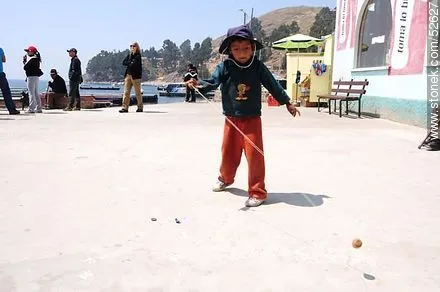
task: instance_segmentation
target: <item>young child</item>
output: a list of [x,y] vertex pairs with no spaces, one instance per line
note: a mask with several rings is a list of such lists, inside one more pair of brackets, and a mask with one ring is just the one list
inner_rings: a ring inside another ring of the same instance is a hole
[[[294,116],[299,112],[291,102],[289,97],[264,64],[255,57],[255,52],[263,47],[261,43],[254,38],[252,33],[248,27],[243,25],[228,30],[226,39],[220,44],[219,53],[229,55],[224,61],[217,66],[210,79],[198,82],[194,80],[187,81],[190,86],[198,86],[202,93],[215,89],[221,85],[223,113],[226,117],[224,127],[224,132],[222,150],[222,158],[218,180],[213,188],[214,192],[224,191],[227,187],[233,183],[243,150],[248,161],[248,199],[244,205],[248,207],[256,207],[262,204],[267,198],[267,192],[265,188],[265,165],[263,153],[257,150],[252,143],[262,151],[263,147],[261,117],[261,85],[263,85],[281,105],[286,105],[288,112]],[[251,144],[232,124],[232,123],[242,131],[252,142]]]

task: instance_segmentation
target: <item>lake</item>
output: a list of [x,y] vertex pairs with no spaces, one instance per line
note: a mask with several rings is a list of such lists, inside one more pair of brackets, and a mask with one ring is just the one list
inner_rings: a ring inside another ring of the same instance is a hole
[[[108,94],[115,95],[123,95],[123,85],[121,85],[119,90],[80,90],[80,94],[87,95],[91,94],[100,95]],[[158,96],[158,103],[168,103],[181,102],[185,99],[182,97],[174,97]],[[25,88],[27,87],[26,83],[24,79],[8,79],[9,85],[12,88]],[[48,84],[48,80],[39,80],[39,92],[46,92]],[[86,86],[111,86],[111,83],[106,84],[98,83],[87,83]],[[151,85],[143,85],[142,90],[146,93],[151,93]],[[134,92],[134,88],[131,93],[133,96]]]

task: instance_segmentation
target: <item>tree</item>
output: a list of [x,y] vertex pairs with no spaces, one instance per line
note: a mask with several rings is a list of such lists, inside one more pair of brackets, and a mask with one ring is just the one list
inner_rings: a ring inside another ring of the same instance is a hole
[[262,27],[261,21],[257,18],[253,17],[250,22],[249,24],[249,28],[250,28],[255,38],[261,42],[263,42],[266,40],[266,36],[265,32]]
[[191,59],[192,50],[191,45],[191,41],[188,39],[181,44],[179,48],[180,48],[181,54],[184,61],[187,62]]
[[208,69],[205,64],[209,59],[211,55],[212,51],[212,39],[209,37],[205,39],[201,42],[199,54],[200,56],[199,73],[201,77],[202,78],[208,77],[207,76],[209,72]]
[[196,42],[192,51],[191,63],[197,67],[202,63],[201,51],[201,47],[200,43]]
[[317,38],[321,38],[321,36],[324,36],[333,33],[335,29],[336,10],[329,10],[331,9],[327,7],[323,7],[320,11],[315,17],[315,21],[310,30],[310,35]]
[[203,62],[207,61],[210,57],[212,52],[212,39],[209,37],[202,41],[200,48],[200,57]]
[[150,47],[150,48],[144,51],[143,54],[148,60],[150,65],[151,66],[155,68],[159,67],[158,66],[158,59],[160,58],[160,54],[156,50],[154,47]]
[[298,33],[300,28],[299,27],[296,21],[294,21],[289,25],[284,24],[273,30],[268,40],[272,43],[285,37]]
[[179,60],[181,56],[180,51],[176,44],[167,38],[163,43],[162,49],[164,50],[162,51],[163,57],[163,65],[168,74],[169,73],[175,71],[177,67],[178,63]]
[[266,61],[271,54],[270,46],[269,48],[268,45],[269,41],[263,28],[262,27],[261,21],[257,18],[253,17],[250,22],[249,24],[249,28],[250,28],[255,38],[259,41],[264,45],[264,48],[257,53],[258,58],[262,61]]
[[90,59],[87,65],[86,70],[87,74],[89,75],[91,80],[100,82],[101,81],[110,81],[114,82],[123,80],[123,76],[125,72],[125,68],[122,64],[123,60],[128,53],[128,50],[121,51],[117,51],[110,52],[102,50],[99,54]]

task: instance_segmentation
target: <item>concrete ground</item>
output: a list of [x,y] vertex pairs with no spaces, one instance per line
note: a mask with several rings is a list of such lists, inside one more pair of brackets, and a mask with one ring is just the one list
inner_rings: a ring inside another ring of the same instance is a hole
[[[247,163],[243,159],[234,185],[225,193],[211,193],[211,187],[218,174],[223,122],[220,105],[201,102],[194,104],[177,103],[146,105],[144,113],[118,114],[118,108],[87,110],[77,112],[47,111],[43,114],[10,116],[3,110],[0,114],[0,292],[98,291],[102,292],[181,291],[336,291],[340,292],[385,291],[440,291],[440,189],[439,184],[440,152],[418,151],[417,147],[425,135],[425,130],[380,119],[340,117],[317,112],[316,108],[301,108],[302,118],[291,119],[284,107],[264,107],[263,119],[266,165],[266,182],[269,198],[265,205],[252,209],[244,208],[247,186]],[[353,238],[360,238],[364,245],[357,250],[352,247]]]

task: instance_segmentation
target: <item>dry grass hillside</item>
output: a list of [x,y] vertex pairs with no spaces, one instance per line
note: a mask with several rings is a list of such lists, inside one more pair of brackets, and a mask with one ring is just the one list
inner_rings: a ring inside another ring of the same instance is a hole
[[[323,8],[321,7],[297,6],[295,7],[288,7],[275,10],[257,17],[261,22],[263,29],[268,37],[272,32],[273,30],[284,24],[290,24],[295,20],[298,24],[300,28],[299,33],[309,34],[310,29],[314,22],[316,14]],[[269,60],[264,63],[277,74],[284,77],[285,73],[280,68],[284,52],[273,50],[273,53]],[[214,68],[222,58],[218,53],[218,48],[221,42],[226,37],[224,35],[212,40],[213,54],[207,65],[210,72],[212,72]],[[169,82],[178,80],[169,80],[174,78],[175,74],[171,74],[163,78]]]
[[[305,34],[309,34],[310,29],[314,22],[316,14],[323,8],[321,7],[299,6],[295,7],[288,7],[275,10],[257,17],[261,22],[263,29],[267,36],[271,34],[273,30],[284,24],[289,24],[293,21],[297,22],[300,28],[299,33]],[[265,62],[267,66],[273,70],[277,74],[281,76],[286,75],[280,68],[284,53],[285,52],[273,50],[272,55],[269,60]],[[220,60],[220,56],[218,53],[218,48],[221,42],[225,37],[225,35],[213,40],[213,55],[208,64],[209,69],[211,72]]]

